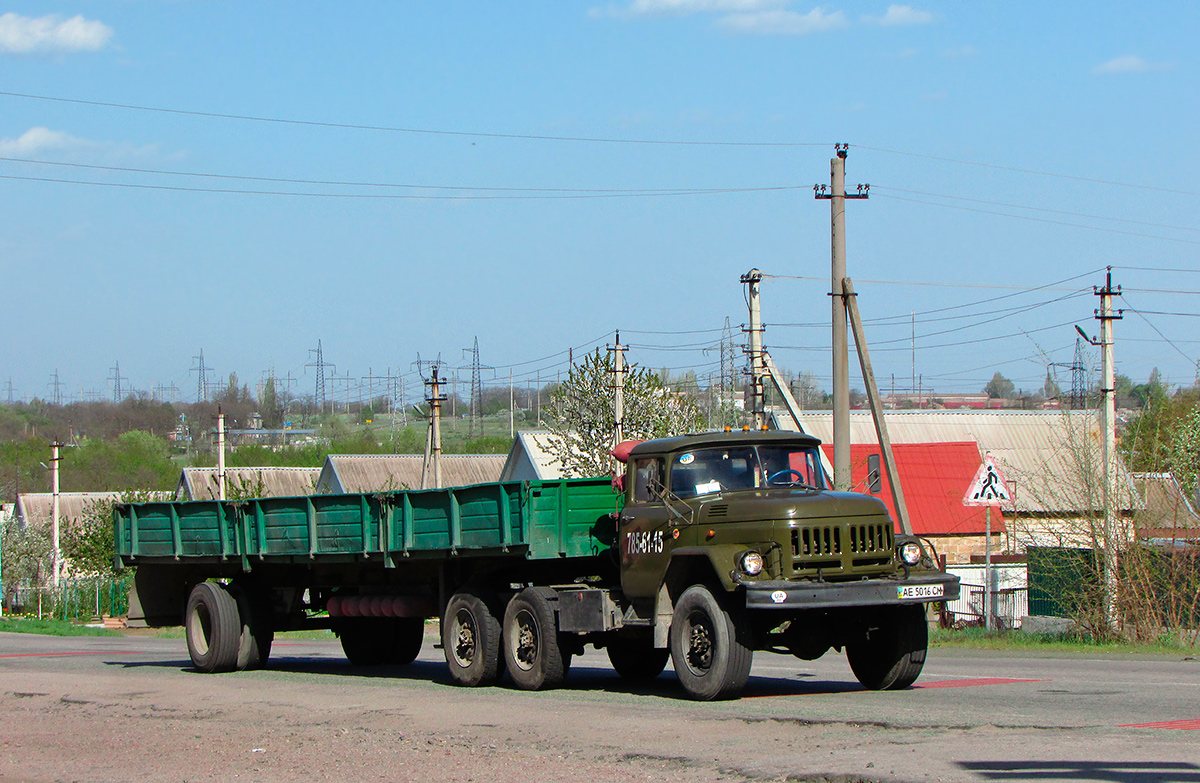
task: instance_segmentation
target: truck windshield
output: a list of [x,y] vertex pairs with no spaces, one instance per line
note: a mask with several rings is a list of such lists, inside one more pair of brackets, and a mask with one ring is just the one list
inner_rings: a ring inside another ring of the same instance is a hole
[[687,498],[724,491],[732,491],[773,487],[801,487],[813,489],[826,489],[817,449],[810,447],[775,446],[746,446],[727,448],[701,448],[673,455],[671,460],[670,481],[671,492],[678,497]]

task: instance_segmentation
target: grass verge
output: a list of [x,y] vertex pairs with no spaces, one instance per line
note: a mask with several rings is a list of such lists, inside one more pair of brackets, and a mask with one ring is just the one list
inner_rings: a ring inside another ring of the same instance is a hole
[[67,621],[60,620],[27,618],[18,616],[0,618],[0,632],[26,633],[59,636],[121,636],[120,631],[102,628],[90,628]]
[[1068,636],[1048,636],[1028,634],[1017,631],[988,631],[976,628],[957,630],[931,629],[929,638],[930,647],[1009,651],[1108,654],[1200,654],[1200,648],[1183,646],[1178,640],[1165,639],[1152,643],[1117,642],[1099,642]]

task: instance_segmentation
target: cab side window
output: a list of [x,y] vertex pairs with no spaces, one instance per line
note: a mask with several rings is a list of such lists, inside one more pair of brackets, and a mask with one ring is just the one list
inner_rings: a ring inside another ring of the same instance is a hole
[[662,492],[662,482],[664,474],[664,464],[662,458],[644,458],[636,461],[634,468],[634,486],[633,501],[639,503],[650,502],[660,499]]

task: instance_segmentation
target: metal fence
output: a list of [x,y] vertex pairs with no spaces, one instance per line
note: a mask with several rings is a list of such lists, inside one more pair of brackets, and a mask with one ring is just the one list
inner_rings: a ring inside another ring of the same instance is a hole
[[[993,579],[993,606],[994,628],[1020,628],[1021,618],[1029,614],[1029,596],[1026,567],[1022,565],[996,565],[992,567]],[[947,609],[955,626],[985,627],[985,596],[984,577],[985,565],[954,565],[946,570],[961,579],[960,596],[957,600],[947,602]]]
[[128,613],[128,595],[132,577],[127,575],[118,577],[88,577],[63,580],[57,588],[53,587],[22,586],[11,589],[5,596],[5,612],[35,616],[44,619],[55,619],[84,622],[110,616],[119,616]]

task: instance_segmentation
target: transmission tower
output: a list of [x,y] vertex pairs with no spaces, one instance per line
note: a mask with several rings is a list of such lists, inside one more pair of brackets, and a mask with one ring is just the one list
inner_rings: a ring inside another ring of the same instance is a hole
[[726,402],[735,385],[735,364],[733,335],[729,317],[726,316],[722,333],[720,345],[720,385],[722,396],[722,402]]
[[7,402],[10,405],[14,404],[14,388],[12,384],[12,380],[10,376],[6,384]]
[[1080,338],[1076,338],[1076,346],[1074,358],[1071,366],[1072,376],[1071,405],[1072,409],[1081,409],[1085,407],[1087,395],[1087,385],[1083,342]]
[[326,399],[325,376],[325,369],[336,370],[336,366],[331,363],[326,363],[323,358],[323,353],[322,344],[319,339],[317,349],[309,349],[310,356],[315,354],[315,361],[306,365],[306,367],[314,367],[316,370],[314,401],[318,404],[320,412],[323,412]]
[[47,385],[52,388],[52,395],[51,400],[53,405],[62,406],[61,384],[57,368],[52,375],[50,381]]
[[479,343],[476,335],[473,349],[463,349],[463,353],[470,353],[472,357],[470,368],[472,373],[471,379],[470,414],[468,437],[473,437],[477,427],[480,436],[483,436],[482,407],[483,403],[482,392],[481,369],[495,370],[490,366],[481,365],[479,357]]
[[191,372],[196,372],[198,377],[197,382],[197,402],[207,402],[208,382],[208,374],[214,369],[205,365],[203,350],[201,349],[198,356],[191,357],[197,361],[197,366],[191,368]]
[[119,404],[123,399],[122,381],[128,381],[128,378],[122,378],[119,368],[119,361],[117,361],[112,369],[113,375],[107,379],[113,382],[113,402]]

